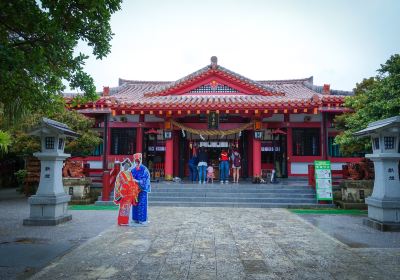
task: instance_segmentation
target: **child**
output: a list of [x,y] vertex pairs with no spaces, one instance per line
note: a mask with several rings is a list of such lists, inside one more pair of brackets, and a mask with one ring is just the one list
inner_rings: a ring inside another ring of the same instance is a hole
[[211,164],[209,164],[209,166],[207,168],[207,182],[208,184],[211,180],[211,183],[213,183],[214,175],[214,170]]

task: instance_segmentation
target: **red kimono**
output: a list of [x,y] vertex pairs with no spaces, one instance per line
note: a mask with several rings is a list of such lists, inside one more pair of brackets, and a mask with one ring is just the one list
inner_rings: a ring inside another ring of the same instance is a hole
[[125,171],[121,171],[117,176],[115,184],[114,195],[114,203],[119,205],[118,225],[129,225],[129,218],[130,210],[132,205],[137,205],[138,199],[138,195],[140,191],[138,184],[134,180],[134,179],[130,170]]

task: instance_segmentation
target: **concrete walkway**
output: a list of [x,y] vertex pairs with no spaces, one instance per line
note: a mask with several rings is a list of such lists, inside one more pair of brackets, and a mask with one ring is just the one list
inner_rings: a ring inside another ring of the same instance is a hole
[[364,279],[400,279],[400,249],[357,248],[353,249],[331,237],[300,217],[284,209],[267,209],[151,207],[149,211],[151,222],[148,227],[136,228],[111,226],[99,235],[93,238],[61,257],[32,277],[32,279]]

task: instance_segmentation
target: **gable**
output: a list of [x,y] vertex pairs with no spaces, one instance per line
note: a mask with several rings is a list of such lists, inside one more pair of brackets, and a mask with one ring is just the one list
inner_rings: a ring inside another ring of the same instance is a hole
[[208,66],[207,66],[172,83],[166,85],[155,91],[144,94],[145,97],[175,95],[211,93],[212,94],[224,94],[228,93],[253,95],[274,96],[284,96],[284,92],[279,92],[273,88],[262,84],[258,82],[245,77],[218,65],[214,63]]
[[216,81],[217,80],[212,80],[210,83],[204,84],[198,87],[193,89],[186,93],[239,93],[240,91],[227,85],[221,83]]

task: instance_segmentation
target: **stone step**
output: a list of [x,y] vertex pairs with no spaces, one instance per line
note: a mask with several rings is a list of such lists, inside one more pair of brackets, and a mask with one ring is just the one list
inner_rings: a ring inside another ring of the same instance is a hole
[[243,208],[299,208],[303,209],[316,208],[333,208],[336,206],[333,204],[327,204],[305,203],[249,203],[243,202],[245,203],[219,202],[165,202],[149,201],[149,206],[158,206],[181,207],[220,207]]
[[235,188],[258,189],[310,189],[311,187],[305,184],[287,185],[262,184],[236,184],[230,183],[226,184],[216,183],[210,183],[204,184],[194,183],[192,184],[152,184],[152,188],[159,189],[175,189],[200,188],[204,189],[211,188]]
[[315,197],[315,193],[293,193],[271,192],[260,193],[244,192],[238,192],[234,193],[230,192],[153,192],[148,194],[150,198],[169,197],[217,197],[221,198],[238,197],[254,198],[265,197],[285,197],[290,198],[294,197],[295,198],[299,197],[306,198],[311,198]]
[[289,190],[272,189],[268,190],[259,190],[237,189],[209,189],[205,190],[187,189],[181,189],[161,190],[152,188],[151,193],[162,194],[200,194],[231,194],[231,195],[248,193],[249,194],[261,194],[259,195],[268,194],[280,193],[285,194],[315,194],[315,191],[311,189]]
[[315,203],[317,199],[313,198],[288,198],[284,197],[268,198],[257,198],[227,197],[170,197],[158,197],[156,198],[150,197],[148,202],[163,202],[167,201],[172,202],[213,202],[229,202],[233,203],[234,202],[239,203],[237,202],[256,203]]

